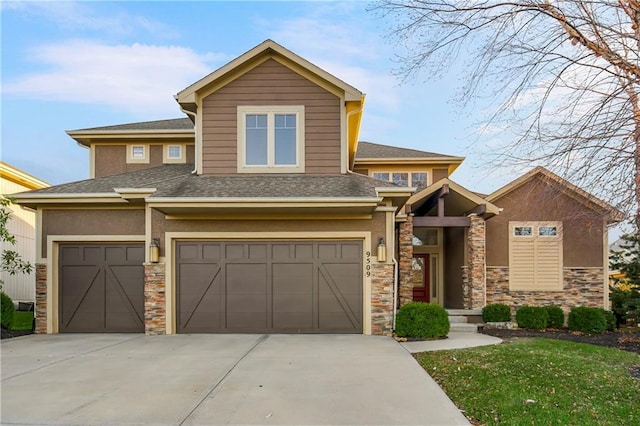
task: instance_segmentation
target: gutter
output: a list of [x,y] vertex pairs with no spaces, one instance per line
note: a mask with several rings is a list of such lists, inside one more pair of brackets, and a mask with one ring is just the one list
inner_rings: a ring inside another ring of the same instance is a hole
[[197,174],[199,156],[199,152],[201,148],[198,139],[198,133],[196,128],[197,118],[196,113],[187,110],[180,106],[180,110],[184,113],[188,115],[193,116],[194,120],[194,145],[195,143],[194,150],[194,170],[190,174]]

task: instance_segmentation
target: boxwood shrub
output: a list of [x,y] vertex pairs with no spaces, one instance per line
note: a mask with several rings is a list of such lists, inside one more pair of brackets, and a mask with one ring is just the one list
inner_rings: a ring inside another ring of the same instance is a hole
[[489,304],[485,306],[482,310],[482,316],[484,322],[507,322],[511,321],[511,310],[509,306],[505,304],[495,303],[497,304]]
[[445,337],[448,333],[450,329],[450,324],[448,314],[444,308],[436,304],[417,302],[410,302],[401,307],[396,316],[396,334],[401,337],[405,337],[420,338],[424,339]]
[[564,312],[560,307],[556,306],[546,306],[545,308],[547,312],[548,316],[548,322],[547,327],[554,328],[558,329],[563,327],[565,318]]
[[571,309],[568,318],[568,326],[570,330],[591,334],[599,334],[604,332],[607,328],[607,320],[603,311],[603,309],[590,307],[575,307]]
[[604,314],[607,325],[607,330],[612,332],[616,330],[617,322],[616,316],[615,315],[612,311],[608,310],[602,309],[603,314]]
[[549,320],[549,316],[547,310],[543,307],[523,306],[516,311],[516,320],[518,324],[518,327],[528,329],[541,330],[546,328]]
[[0,322],[2,327],[9,330],[13,324],[14,309],[15,310],[13,302],[11,298],[3,292],[0,292]]

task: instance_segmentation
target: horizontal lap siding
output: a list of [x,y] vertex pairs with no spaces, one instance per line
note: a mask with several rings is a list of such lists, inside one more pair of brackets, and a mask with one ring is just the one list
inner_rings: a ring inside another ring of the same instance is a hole
[[321,174],[340,173],[340,99],[317,85],[273,60],[270,59],[263,63],[207,97],[203,100],[203,173],[208,174],[233,174],[237,172],[237,106],[284,105],[305,105],[305,173]]

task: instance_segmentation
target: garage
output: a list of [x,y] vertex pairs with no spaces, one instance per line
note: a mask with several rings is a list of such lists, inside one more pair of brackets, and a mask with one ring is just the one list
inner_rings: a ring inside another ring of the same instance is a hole
[[59,332],[144,332],[144,245],[139,243],[128,243],[124,244],[60,244],[59,249]]
[[182,333],[215,333],[226,332],[249,333],[362,333],[363,289],[362,260],[362,241],[176,241],[175,245],[176,263],[177,332]]

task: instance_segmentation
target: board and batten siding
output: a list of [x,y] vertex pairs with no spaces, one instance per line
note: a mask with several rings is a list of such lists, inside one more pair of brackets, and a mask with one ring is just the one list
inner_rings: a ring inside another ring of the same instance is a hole
[[341,169],[340,98],[272,59],[269,59],[203,99],[203,121],[202,125],[203,151],[203,174],[235,174],[237,170],[237,106],[289,105],[305,105],[305,174],[339,174]]
[[[16,205],[11,205],[7,207],[11,213],[11,217],[7,223],[7,229],[9,233],[15,237],[16,244],[14,245],[4,242],[0,243],[0,251],[11,250],[19,253],[23,259],[29,262],[33,265],[36,261],[35,226],[36,217],[34,212],[23,209]],[[16,302],[20,301],[31,302],[35,301],[35,272],[28,274],[17,274],[12,276],[7,272],[1,272],[0,278],[4,282],[2,290]],[[31,189],[14,182],[6,180],[3,177],[0,181],[0,194],[12,194],[29,190]]]

